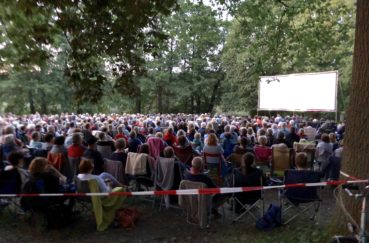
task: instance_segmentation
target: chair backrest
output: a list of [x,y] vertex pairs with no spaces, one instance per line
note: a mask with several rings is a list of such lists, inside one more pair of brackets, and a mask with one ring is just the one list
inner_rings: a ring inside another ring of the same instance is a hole
[[203,155],[204,161],[207,165],[209,163],[207,159],[210,158],[216,158],[219,164],[222,160],[222,155],[220,154],[211,153],[203,152]]
[[127,155],[126,167],[125,168],[125,173],[131,175],[147,175],[150,171],[146,170],[151,167],[150,166],[150,162],[149,160],[150,158],[148,154],[129,152]]
[[172,188],[173,187],[175,172],[175,159],[173,158],[166,158],[158,157],[156,162],[157,166],[155,176],[155,184],[161,188],[162,189],[168,190]]
[[89,181],[87,180],[80,180],[77,176],[76,179],[76,186],[77,192],[86,193],[90,193]]
[[124,173],[124,169],[122,164],[120,161],[116,161],[108,159],[105,159],[104,167],[106,172],[109,173],[115,177],[120,183],[124,183],[124,179],[123,177]]
[[178,146],[173,146],[173,148],[175,155],[181,162],[186,164],[191,165],[191,162],[193,158],[193,151],[191,146],[188,146],[184,148],[176,147]]
[[296,143],[296,141],[293,145],[294,151],[296,153],[300,152],[304,152],[307,154],[308,164],[309,162],[309,167],[312,167],[315,157],[315,151],[316,151],[315,147],[315,143]]
[[164,149],[164,144],[162,139],[158,137],[150,137],[149,139],[148,137],[147,143],[149,147],[150,155],[151,156],[155,158],[159,157],[162,153]]
[[275,171],[283,171],[291,168],[291,151],[289,148],[285,147],[273,147],[272,150],[272,172]]
[[[285,170],[285,175],[284,184],[309,183],[316,183],[320,182],[321,176],[319,172],[308,170]],[[310,202],[318,199],[318,187],[297,187],[295,188],[290,188],[286,189],[285,194],[287,198],[294,200],[301,203],[306,202]]]
[[[179,205],[187,210],[187,221],[193,223],[193,219],[196,219],[198,223],[201,227],[205,227],[209,222],[208,212],[210,208],[211,204],[211,196],[207,195],[179,195]],[[206,184],[199,182],[194,182],[186,180],[181,180],[179,187],[180,190],[191,189],[202,189],[207,188]]]
[[67,159],[63,153],[50,153],[49,151],[47,158],[48,162],[52,165],[58,170],[61,172],[66,163]]
[[0,174],[0,194],[17,194],[21,192],[21,186],[22,182],[21,181],[21,177],[17,169],[14,169],[6,171],[1,171]]
[[106,143],[108,144],[98,144],[96,147],[97,151],[99,151],[103,158],[107,158],[108,159],[110,158],[112,153],[113,153],[111,143]]
[[254,150],[255,152],[255,154],[256,164],[261,165],[265,165],[269,163],[269,158],[272,154],[272,149],[268,147],[255,146]]

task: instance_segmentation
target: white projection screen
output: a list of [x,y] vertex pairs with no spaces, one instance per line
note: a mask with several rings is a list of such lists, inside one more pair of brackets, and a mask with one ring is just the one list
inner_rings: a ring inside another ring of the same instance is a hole
[[315,111],[334,112],[337,110],[336,103],[338,76],[338,71],[330,71],[332,72],[308,73],[304,73],[273,76],[264,76],[260,77],[259,88],[258,110],[270,110],[293,111]]

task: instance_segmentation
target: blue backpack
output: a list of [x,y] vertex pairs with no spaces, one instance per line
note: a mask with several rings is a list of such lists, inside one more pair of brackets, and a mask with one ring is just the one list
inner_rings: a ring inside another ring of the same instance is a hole
[[256,221],[256,228],[260,230],[264,230],[265,231],[273,229],[282,225],[281,214],[281,207],[273,204],[270,204],[270,205],[266,213],[261,218]]

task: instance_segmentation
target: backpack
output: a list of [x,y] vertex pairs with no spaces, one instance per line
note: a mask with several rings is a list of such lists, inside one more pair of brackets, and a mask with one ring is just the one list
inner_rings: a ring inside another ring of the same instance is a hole
[[265,231],[273,229],[282,225],[281,214],[281,207],[273,204],[270,204],[269,208],[268,209],[264,215],[259,219],[256,222],[256,228],[260,230],[264,230]]

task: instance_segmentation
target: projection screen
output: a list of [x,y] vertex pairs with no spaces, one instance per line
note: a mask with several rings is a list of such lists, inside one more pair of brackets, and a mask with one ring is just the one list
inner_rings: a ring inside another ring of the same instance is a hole
[[336,104],[338,77],[338,71],[330,71],[332,72],[309,73],[304,73],[273,76],[260,76],[259,89],[258,110],[263,110],[299,111],[314,111],[335,112],[337,109]]

